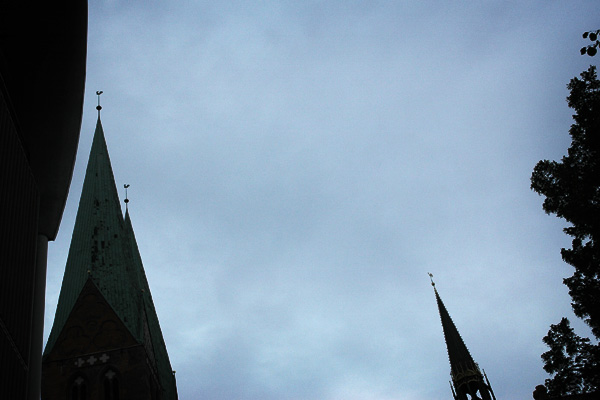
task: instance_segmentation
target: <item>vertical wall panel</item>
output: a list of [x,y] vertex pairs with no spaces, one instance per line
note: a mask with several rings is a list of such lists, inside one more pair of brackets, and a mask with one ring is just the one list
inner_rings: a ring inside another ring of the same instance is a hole
[[27,379],[32,316],[34,279],[35,274],[39,195],[35,181],[31,173],[26,155],[22,147],[3,95],[0,90],[0,366],[3,388],[2,392],[10,394],[7,398],[24,399]]

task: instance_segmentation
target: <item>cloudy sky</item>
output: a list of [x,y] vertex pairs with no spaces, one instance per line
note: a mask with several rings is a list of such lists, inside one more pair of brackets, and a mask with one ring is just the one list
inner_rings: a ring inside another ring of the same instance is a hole
[[[499,399],[526,399],[546,377],[539,354],[546,350],[541,340],[550,324],[572,314],[562,278],[572,274],[558,252],[571,242],[562,232],[564,222],[543,213],[541,198],[528,188],[531,171],[538,159],[559,159],[568,148],[571,113],[565,102],[567,82],[598,59],[579,55],[582,31],[600,28],[598,5],[595,1],[368,1],[228,2],[90,1],[86,98],[79,150],[69,197],[58,238],[49,248],[46,318],[46,338],[52,324],[96,119],[96,90],[102,90],[102,120],[118,187],[128,182],[131,216],[178,385],[180,399],[427,400],[450,398],[449,365],[437,308],[427,273],[432,271],[441,295],[474,358],[486,372]],[[580,323],[575,324],[580,335],[588,332]]]

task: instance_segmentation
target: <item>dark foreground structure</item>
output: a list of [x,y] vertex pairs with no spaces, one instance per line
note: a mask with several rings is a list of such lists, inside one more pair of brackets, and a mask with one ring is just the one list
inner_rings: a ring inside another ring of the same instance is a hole
[[47,253],[48,243],[56,238],[70,185],[80,132],[84,91],[87,42],[87,2],[82,0],[65,2],[38,2],[34,4],[18,0],[2,0],[0,4],[0,399],[21,400],[25,399],[40,400],[41,365]]
[[474,361],[442,301],[432,279],[432,286],[433,286],[438,307],[448,352],[451,369],[451,387],[454,400],[466,400],[470,399],[477,400],[496,400],[495,396],[488,379],[486,375],[480,371],[479,366]]
[[54,322],[43,356],[42,399],[99,400],[173,400],[177,399],[176,383],[142,263],[128,210],[123,217],[101,122],[99,114],[84,182]]

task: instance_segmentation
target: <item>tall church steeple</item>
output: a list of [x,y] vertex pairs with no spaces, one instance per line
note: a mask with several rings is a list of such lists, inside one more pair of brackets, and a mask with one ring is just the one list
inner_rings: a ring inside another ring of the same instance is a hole
[[454,399],[459,400],[477,399],[482,400],[496,400],[495,396],[486,375],[480,371],[479,366],[473,359],[441,299],[433,281],[433,275],[429,273],[434,291],[440,316],[447,348],[451,371],[451,387]]
[[64,398],[66,393],[74,399],[98,399],[135,398],[173,400],[177,398],[175,381],[128,212],[123,217],[99,114],[94,135],[54,322],[43,356],[42,400]]

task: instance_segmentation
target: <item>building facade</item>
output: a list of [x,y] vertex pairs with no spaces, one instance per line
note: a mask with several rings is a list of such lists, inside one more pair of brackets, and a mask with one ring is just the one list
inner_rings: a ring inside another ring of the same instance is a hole
[[64,2],[38,2],[34,4],[17,0],[2,0],[0,4],[0,372],[0,399],[40,400],[41,365],[48,242],[56,239],[69,189],[75,161],[81,123],[85,77],[87,42],[87,0]]

